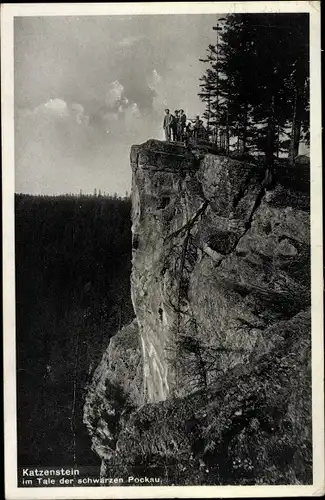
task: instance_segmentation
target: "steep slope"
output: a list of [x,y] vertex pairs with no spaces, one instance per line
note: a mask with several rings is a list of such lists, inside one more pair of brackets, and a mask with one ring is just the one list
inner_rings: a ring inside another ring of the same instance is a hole
[[[149,141],[143,145],[131,147],[131,164],[133,173],[132,202],[133,249],[131,286],[136,322],[121,333],[123,344],[117,336],[109,348],[108,362],[103,359],[88,395],[85,418],[92,436],[94,448],[103,458],[102,472],[121,461],[129,471],[137,462],[158,467],[165,482],[190,483],[195,480],[202,484],[307,482],[311,480],[310,361],[309,208],[309,188],[308,167],[303,162],[294,169],[278,165],[272,175],[252,159],[244,161],[217,155],[204,149],[191,150],[157,141]],[[122,357],[126,344],[133,349],[124,373],[112,378],[113,365]],[[102,410],[119,406],[118,424],[110,425]],[[103,396],[103,380],[108,387],[114,382],[120,402],[116,403],[116,396]],[[92,418],[95,411],[101,424]],[[191,463],[190,472],[186,473],[186,467]],[[174,464],[173,471],[167,467]]]

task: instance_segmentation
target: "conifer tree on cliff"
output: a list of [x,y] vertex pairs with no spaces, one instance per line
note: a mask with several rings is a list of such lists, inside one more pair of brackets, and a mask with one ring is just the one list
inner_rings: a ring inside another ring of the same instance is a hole
[[308,102],[309,98],[308,51],[308,16],[304,14],[234,14],[226,17],[225,21],[218,22],[214,29],[218,29],[218,42],[213,46],[209,46],[207,59],[202,59],[208,66],[201,80],[200,98],[207,103],[206,116],[219,127],[226,127],[227,134],[237,138],[237,145],[241,152],[253,151],[264,152],[267,165],[272,166],[274,156],[279,148],[279,138],[290,130],[290,145],[288,153],[292,162],[297,154],[302,133],[308,139],[309,123]]

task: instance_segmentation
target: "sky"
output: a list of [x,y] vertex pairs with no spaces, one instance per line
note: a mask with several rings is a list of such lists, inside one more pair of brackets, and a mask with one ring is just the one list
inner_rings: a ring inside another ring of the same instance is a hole
[[162,123],[165,106],[172,110],[183,108],[188,117],[194,117],[205,109],[197,96],[200,78],[206,66],[198,59],[205,56],[208,45],[215,42],[215,32],[211,29],[216,23],[218,15],[202,15],[85,16],[25,17],[15,18],[14,35],[15,123],[15,191],[34,194],[93,193],[95,188],[103,192],[122,195],[131,189],[131,170],[129,162],[131,144],[140,144],[151,138],[163,139]]

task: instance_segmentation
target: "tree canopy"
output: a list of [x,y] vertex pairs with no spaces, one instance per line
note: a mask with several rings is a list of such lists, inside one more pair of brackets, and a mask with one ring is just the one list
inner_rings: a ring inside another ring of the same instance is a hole
[[205,116],[209,128],[214,127],[216,132],[214,136],[218,145],[222,147],[222,137],[226,134],[226,146],[229,150],[229,143],[234,137],[237,141],[237,149],[244,153],[249,152],[263,153],[268,163],[272,163],[274,156],[278,156],[280,152],[286,152],[292,161],[298,154],[299,143],[302,139],[308,142],[309,138],[309,16],[305,14],[281,14],[232,14],[219,21],[213,29],[216,31],[216,44],[208,46],[206,59],[201,59],[207,66],[201,80],[199,96],[206,104]]

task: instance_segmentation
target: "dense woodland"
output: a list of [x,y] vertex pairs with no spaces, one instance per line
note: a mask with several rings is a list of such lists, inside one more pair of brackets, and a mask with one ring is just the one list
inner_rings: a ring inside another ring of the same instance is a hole
[[90,440],[82,423],[82,407],[86,388],[110,337],[124,324],[129,322],[133,316],[130,294],[131,242],[130,199],[104,196],[33,196],[18,194],[16,198],[16,290],[18,405],[19,465],[56,465],[75,464],[82,465],[99,464],[99,459],[90,449]]
[[297,155],[300,141],[309,142],[309,14],[260,14],[233,14],[220,19],[213,28],[216,32],[216,43],[209,45],[205,58],[201,59],[206,68],[201,80],[199,97],[206,103],[205,115],[209,129],[214,129],[215,142],[229,151],[229,143],[237,143],[237,150],[243,153],[264,153],[267,164],[271,166],[273,159],[281,154],[288,157],[292,163]]

